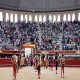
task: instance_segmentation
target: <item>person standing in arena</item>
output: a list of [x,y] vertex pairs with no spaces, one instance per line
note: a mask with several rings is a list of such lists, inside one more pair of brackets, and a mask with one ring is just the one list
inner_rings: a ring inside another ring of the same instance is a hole
[[17,63],[18,59],[16,55],[14,54],[12,57],[13,69],[13,75],[14,79],[16,79],[17,69]]
[[63,75],[63,79],[64,77],[64,71],[65,59],[63,53],[60,61],[61,67],[61,79],[62,77],[62,73]]
[[30,59],[30,63],[32,67],[33,65],[33,58],[31,54]]
[[38,77],[40,80],[41,70],[41,64],[40,55],[37,59],[38,62],[37,67],[38,73]]
[[49,63],[51,71],[53,70],[53,58],[52,54],[49,58]]
[[48,57],[49,56],[45,57],[44,62],[45,60],[45,67],[47,68],[49,65]]
[[54,59],[56,69],[56,73],[57,75],[58,63],[58,53],[56,53],[55,56],[55,61]]
[[37,68],[37,58],[38,57],[34,56],[33,60],[34,68],[35,72]]
[[20,68],[20,58],[21,60],[20,56],[19,54],[17,62],[17,74]]

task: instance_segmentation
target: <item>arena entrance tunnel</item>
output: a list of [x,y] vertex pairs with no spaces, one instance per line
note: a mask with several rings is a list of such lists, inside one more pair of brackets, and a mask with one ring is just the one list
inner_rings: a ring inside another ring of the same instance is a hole
[[31,54],[34,55],[36,51],[35,44],[24,43],[26,44],[23,45],[24,51],[25,56],[29,55],[28,56]]

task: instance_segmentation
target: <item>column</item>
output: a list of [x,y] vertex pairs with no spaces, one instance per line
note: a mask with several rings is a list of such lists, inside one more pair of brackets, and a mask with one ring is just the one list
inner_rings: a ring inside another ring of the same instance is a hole
[[3,12],[3,21],[6,21],[6,13],[3,9],[2,14]]

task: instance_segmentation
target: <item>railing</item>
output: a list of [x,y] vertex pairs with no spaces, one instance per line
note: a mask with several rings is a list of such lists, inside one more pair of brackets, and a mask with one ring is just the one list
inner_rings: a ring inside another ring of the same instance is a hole
[[[48,53],[47,54],[56,54],[54,53],[63,54],[78,54],[77,51],[78,50],[49,50],[51,51],[44,51],[45,53],[46,54],[46,52]],[[39,50],[35,52],[37,53],[35,54],[41,54],[43,51],[40,50]]]

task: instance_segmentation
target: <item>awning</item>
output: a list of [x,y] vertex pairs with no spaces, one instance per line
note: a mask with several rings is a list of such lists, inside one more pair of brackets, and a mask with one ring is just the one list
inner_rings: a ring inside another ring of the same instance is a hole
[[24,53],[24,51],[18,50],[0,50],[0,54],[20,54]]
[[27,43],[22,46],[25,48],[35,48],[35,44],[29,44]]

